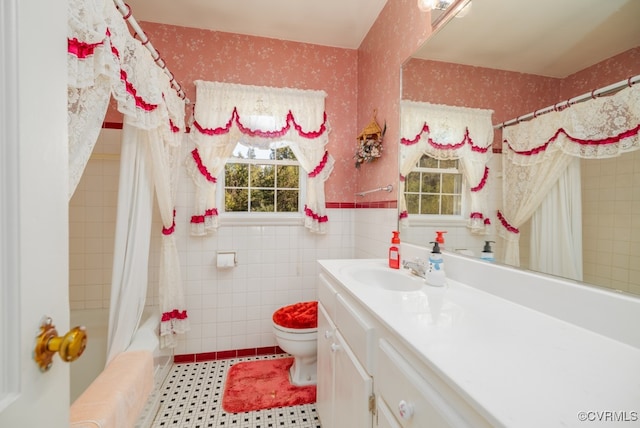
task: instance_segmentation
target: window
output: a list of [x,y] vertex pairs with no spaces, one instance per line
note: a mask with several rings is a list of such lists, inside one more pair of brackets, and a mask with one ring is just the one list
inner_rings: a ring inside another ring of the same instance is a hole
[[453,217],[462,217],[464,206],[464,179],[460,169],[459,160],[439,160],[424,154],[419,160],[417,164],[407,176],[405,182],[405,195],[408,214],[448,216]]
[[224,170],[224,202],[221,206],[225,212],[272,213],[297,213],[302,211],[301,204],[301,191],[304,187],[303,182],[306,177],[294,155],[293,151],[284,142],[270,144],[269,148],[262,149],[250,147],[238,142],[231,157],[227,160]]

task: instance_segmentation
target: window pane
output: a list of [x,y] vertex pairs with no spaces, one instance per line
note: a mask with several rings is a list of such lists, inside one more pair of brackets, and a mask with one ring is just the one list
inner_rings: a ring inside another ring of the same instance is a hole
[[453,214],[457,215],[461,215],[462,213],[462,196],[458,194],[453,196]]
[[295,166],[288,165],[282,166],[277,166],[277,187],[282,188],[297,188],[299,180],[299,167]]
[[225,166],[225,186],[230,187],[248,187],[248,177],[249,165],[243,164],[227,163]]
[[250,212],[274,212],[274,197],[275,193],[274,190],[257,190],[253,189],[251,193],[251,203]]
[[420,173],[416,172],[410,172],[406,178],[405,181],[405,188],[407,192],[419,192],[420,190]]
[[275,159],[280,160],[296,160],[296,158],[292,151],[290,147],[286,146],[288,147],[283,147],[276,149],[276,155]]
[[439,201],[440,199],[438,195],[421,195],[421,210],[420,214],[439,214]]
[[434,173],[422,173],[422,187],[421,191],[428,193],[440,193],[440,174]]
[[448,215],[452,215],[453,213],[453,205],[452,196],[450,195],[443,195],[442,198],[442,210],[441,214]]
[[453,168],[457,169],[458,167],[458,161],[457,159],[455,160],[441,160],[440,163],[440,168],[444,169]]
[[250,186],[254,188],[257,187],[269,187],[273,188],[275,185],[275,170],[274,165],[251,165]]
[[407,212],[410,214],[419,214],[419,195],[417,194],[407,194],[406,196]]
[[278,190],[277,193],[277,212],[298,212],[298,190]]
[[437,168],[438,164],[438,163],[437,159],[430,157],[427,155],[423,155],[419,161],[418,167],[433,168]]
[[248,189],[233,189],[225,188],[225,211],[232,212],[244,212],[248,211]]
[[443,180],[442,193],[461,193],[462,180],[462,176],[459,174],[443,174]]

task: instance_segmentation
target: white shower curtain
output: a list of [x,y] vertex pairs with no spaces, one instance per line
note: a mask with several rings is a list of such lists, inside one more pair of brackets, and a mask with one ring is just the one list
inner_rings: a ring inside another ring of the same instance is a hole
[[158,66],[142,42],[131,35],[126,22],[111,0],[68,0],[68,50],[69,171],[69,197],[71,197],[95,144],[110,97],[116,99],[118,111],[124,115],[124,122],[117,226],[112,281],[108,351],[108,361],[128,346],[141,316],[147,289],[148,258],[153,190],[155,184],[163,226],[162,252],[159,280],[162,316],[161,329],[161,346],[176,346],[176,335],[189,329],[175,241],[173,218],[176,184],[177,160],[184,132],[185,103],[172,88],[170,78]]
[[142,315],[145,304],[147,288],[148,266],[153,200],[153,179],[149,165],[147,145],[142,137],[144,132],[125,123],[123,129],[120,168],[120,183],[127,183],[119,187],[118,198],[112,282],[110,304],[107,364],[118,354],[128,347]]
[[530,259],[529,268],[533,270],[572,279],[581,281],[583,277],[582,248],[582,215],[580,159],[574,158],[547,195],[533,215],[531,221]]

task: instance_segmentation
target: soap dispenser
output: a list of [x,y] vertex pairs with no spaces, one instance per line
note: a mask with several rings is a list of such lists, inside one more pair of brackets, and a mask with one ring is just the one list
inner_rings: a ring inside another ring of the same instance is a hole
[[400,256],[399,243],[400,245],[399,231],[393,231],[392,233],[393,235],[391,241],[391,245],[389,249],[389,253],[388,262],[390,268],[396,269],[400,269]]
[[481,253],[481,259],[490,262],[494,262],[495,260],[494,254],[491,247],[491,243],[495,243],[495,241],[485,241],[485,244],[482,252]]
[[432,251],[429,256],[429,263],[427,271],[425,275],[425,280],[428,285],[436,286],[440,287],[446,285],[446,278],[444,268],[444,262],[442,255],[440,251],[440,247],[438,242],[431,242],[433,245],[434,243]]
[[436,236],[435,240],[439,245],[440,249],[443,250],[445,249],[445,240],[443,234],[447,233],[447,231],[436,231]]

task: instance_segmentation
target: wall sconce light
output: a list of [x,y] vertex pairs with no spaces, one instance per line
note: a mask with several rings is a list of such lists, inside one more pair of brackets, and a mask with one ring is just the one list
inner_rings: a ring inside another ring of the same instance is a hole
[[[443,11],[449,8],[454,1],[455,0],[418,0],[418,8],[422,11],[441,10]],[[464,17],[468,13],[471,8],[471,1],[469,1],[466,6],[461,9],[456,15],[456,17]]]

